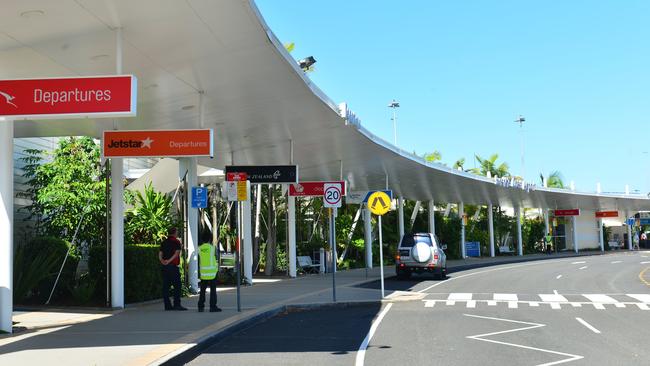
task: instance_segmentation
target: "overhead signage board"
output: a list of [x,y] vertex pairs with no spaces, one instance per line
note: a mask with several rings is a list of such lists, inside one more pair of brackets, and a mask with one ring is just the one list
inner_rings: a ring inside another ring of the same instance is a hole
[[618,216],[618,211],[598,211],[595,213],[595,217],[598,218],[619,217]]
[[145,130],[131,131],[127,130],[117,131],[104,131],[103,137],[102,150],[103,156],[107,158],[124,157],[195,157],[204,156],[208,157],[213,155],[213,129],[198,129],[196,130]]
[[225,166],[225,172],[226,174],[235,172],[246,173],[249,181],[252,183],[264,183],[268,184],[281,183],[298,183],[298,166],[294,165],[274,165],[252,166],[240,165],[242,166]]
[[388,212],[390,209],[391,203],[391,199],[387,194],[382,191],[376,191],[369,196],[368,203],[368,208],[373,214],[381,216]]
[[336,181],[334,182],[302,182],[294,184],[289,185],[289,195],[296,197],[307,197],[311,196],[316,197],[322,197],[324,194],[324,188],[325,184],[330,183],[337,183],[341,185],[342,189],[342,196],[346,196],[346,188],[345,181]]
[[226,176],[226,181],[246,181],[247,179],[247,174],[245,173],[237,172],[233,172],[231,173],[227,173]]
[[343,185],[339,181],[335,183],[325,183],[323,187],[324,187],[323,198],[323,206],[329,208],[336,208],[341,207],[342,203],[343,191]]
[[132,75],[111,75],[107,76],[57,78],[32,79],[0,80],[0,116],[12,119],[78,118],[91,117],[131,117],[136,115],[137,99],[137,78]]
[[207,208],[208,200],[208,187],[192,187],[191,192],[191,208]]
[[[351,204],[360,204],[368,202],[368,199],[372,193],[378,192],[374,190],[372,191],[352,191],[346,193],[346,203]],[[386,193],[392,201],[392,190],[383,190],[382,192]]]
[[573,216],[579,216],[580,214],[580,210],[578,209],[562,209],[560,210],[554,210],[554,216],[558,217]]

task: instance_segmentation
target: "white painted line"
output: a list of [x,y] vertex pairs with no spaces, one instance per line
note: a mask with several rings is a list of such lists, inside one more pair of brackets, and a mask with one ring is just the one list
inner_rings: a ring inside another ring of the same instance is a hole
[[621,303],[615,303],[615,305],[614,303],[615,307],[620,308],[625,308],[626,306],[625,304]]
[[611,264],[615,264],[622,263],[622,261],[618,260],[620,261],[612,261]]
[[609,296],[601,294],[583,294],[582,296],[586,297],[588,299],[592,302],[596,303],[613,304],[619,302],[615,299]]
[[512,301],[508,302],[508,308],[515,309],[513,308],[518,308],[518,303],[515,301]]
[[577,302],[571,302],[570,304],[574,307],[582,307],[582,304]]
[[626,294],[626,296],[631,297],[635,299],[644,303],[650,303],[650,294]]
[[436,301],[434,300],[426,300],[425,303],[424,307],[427,308],[433,308],[435,305]]
[[367,349],[368,345],[380,323],[392,306],[394,304],[389,303],[382,311],[376,319],[374,320],[368,333],[361,344],[358,350],[355,361],[355,366],[364,366],[365,353]]
[[558,275],[556,278],[556,279],[560,279],[563,275]]
[[639,263],[641,264],[650,264],[650,261],[643,261],[641,262]]
[[466,307],[469,308],[475,308],[476,306],[476,301],[474,300],[469,300],[468,302],[467,300]]
[[595,308],[595,309],[600,310],[605,310],[605,308],[603,304],[599,303],[593,303],[593,304]]
[[518,299],[517,294],[508,294],[498,293],[494,293],[493,296],[493,300],[500,301],[518,301]]
[[638,309],[645,310],[650,310],[650,307],[649,309],[648,304],[642,303],[637,303],[636,306],[640,308]]
[[497,304],[497,302],[493,300],[488,300],[487,303],[488,306],[496,306]]
[[582,266],[584,267],[580,267],[579,270],[582,270],[588,268],[588,266]]
[[576,355],[539,348],[518,344],[503,342],[484,338],[490,336],[527,330],[543,327],[545,326],[545,324],[541,324],[505,319],[480,316],[477,315],[463,314],[465,316],[483,319],[494,320],[505,322],[529,325],[524,327],[503,331],[489,333],[470,336],[465,338],[497,344],[514,347],[547,353],[564,356],[569,358],[553,362],[537,365],[538,366],[549,366],[573,361],[585,358],[582,356]]
[[556,295],[558,295],[558,291],[557,290],[553,290],[553,293]]
[[529,302],[530,307],[539,307],[539,303],[537,302]]
[[563,295],[555,294],[538,294],[538,295],[544,303],[545,302],[568,302],[568,301]]
[[452,300],[447,300],[446,303],[447,306],[451,306],[455,305],[456,302]]
[[557,302],[551,302],[549,303],[552,309],[557,310],[561,309],[561,307],[559,303]]
[[576,317],[575,319],[583,325],[592,331],[597,334],[598,334],[602,333],[597,329],[582,319],[583,318]]
[[583,264],[587,262],[585,261],[576,261],[574,262],[570,263],[572,264]]
[[448,297],[448,300],[463,301],[471,300],[472,298],[472,293],[450,293]]

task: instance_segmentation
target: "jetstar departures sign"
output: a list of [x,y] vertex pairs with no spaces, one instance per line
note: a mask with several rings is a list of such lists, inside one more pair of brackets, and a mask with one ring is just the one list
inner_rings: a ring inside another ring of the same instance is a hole
[[200,130],[150,130],[128,131],[104,131],[102,149],[103,156],[107,158],[125,157],[186,157],[213,156],[213,129],[202,129]]
[[118,75],[116,76],[105,76],[9,80],[0,80],[0,116],[13,119],[75,118],[92,117],[128,117],[136,115],[137,97],[137,79],[131,75]]

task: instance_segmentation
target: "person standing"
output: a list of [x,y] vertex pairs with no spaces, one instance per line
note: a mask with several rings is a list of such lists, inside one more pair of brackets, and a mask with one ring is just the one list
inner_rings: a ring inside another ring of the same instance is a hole
[[544,238],[546,245],[546,251],[549,256],[552,252],[552,237],[550,233],[551,232],[547,232],[545,237]]
[[639,243],[639,235],[638,231],[635,231],[635,233],[633,237],[633,246],[632,250],[640,250]]
[[[159,260],[162,266],[162,272],[163,284],[162,288],[164,305],[166,311],[172,310],[183,311],[188,309],[181,305],[181,281],[179,268],[181,253],[181,243],[177,238],[177,228],[173,227],[168,230],[168,237],[161,243],[159,253]],[[171,285],[174,289],[173,298],[173,307],[169,298],[169,291]]]
[[209,304],[210,308],[209,312],[218,312],[223,311],[217,307],[217,294],[216,287],[218,268],[216,252],[216,248],[210,241],[209,233],[205,232],[202,238],[202,244],[198,247],[199,267],[200,289],[198,304],[198,312],[204,312],[206,289],[209,285],[210,291],[210,299]]

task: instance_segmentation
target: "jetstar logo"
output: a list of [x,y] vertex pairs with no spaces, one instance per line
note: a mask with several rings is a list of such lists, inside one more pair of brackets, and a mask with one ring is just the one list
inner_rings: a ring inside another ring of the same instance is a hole
[[108,143],[108,148],[147,148],[151,149],[151,145],[154,140],[149,137],[145,138],[147,139],[141,140],[131,140],[133,139],[125,140],[111,140],[109,144]]
[[1,91],[0,92],[0,96],[4,97],[6,103],[13,106],[14,108],[18,108],[18,106],[11,101],[15,99],[15,97],[5,92]]

